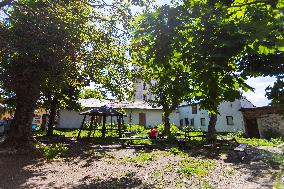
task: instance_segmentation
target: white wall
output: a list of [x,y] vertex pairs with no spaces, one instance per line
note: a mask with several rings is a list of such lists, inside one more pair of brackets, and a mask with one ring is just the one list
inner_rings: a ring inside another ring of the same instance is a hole
[[[242,107],[241,106],[240,100],[237,100],[233,102],[224,102],[218,107],[220,115],[218,115],[217,119],[216,128],[217,132],[241,131],[244,131],[244,127],[243,116],[241,112],[238,110]],[[183,125],[185,125],[185,121],[184,118],[188,118],[190,124],[190,119],[194,118],[194,128],[197,129],[205,130],[205,132],[208,128],[209,120],[209,115],[207,110],[201,110],[199,105],[197,105],[197,114],[192,114],[192,106],[183,106],[179,107],[179,111],[180,113],[179,115],[180,119],[183,119]],[[227,121],[226,116],[232,116],[233,118],[234,125],[227,125]],[[201,118],[205,118],[205,126],[201,126]]]
[[[83,120],[83,116],[78,113],[80,112],[65,110],[60,110],[59,113],[59,117],[58,121],[57,128],[80,128],[81,124]],[[87,119],[89,119],[88,117],[87,115]]]
[[[162,120],[162,110],[158,109],[125,109],[127,116],[128,117],[124,117],[124,122],[130,124],[128,123],[135,124],[139,124],[139,113],[145,113],[146,117],[146,127],[150,128],[163,123]],[[80,128],[83,119],[83,115],[79,115],[79,112],[64,110],[60,110],[59,113],[59,118],[57,128]],[[175,110],[170,116],[170,123],[178,124],[179,122],[179,117],[177,112]],[[111,118],[107,116],[106,122],[109,123],[111,122]],[[113,117],[113,123],[117,123],[117,121],[116,117]],[[87,121],[90,121],[90,117],[87,117]],[[130,120],[130,116],[131,118],[131,123]]]

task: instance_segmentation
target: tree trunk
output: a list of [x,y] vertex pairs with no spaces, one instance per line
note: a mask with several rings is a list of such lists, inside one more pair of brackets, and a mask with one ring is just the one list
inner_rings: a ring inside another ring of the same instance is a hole
[[164,132],[165,136],[170,136],[171,132],[170,129],[169,114],[171,113],[165,112],[164,113]]
[[53,134],[53,128],[55,121],[57,109],[57,98],[53,98],[52,102],[51,100],[50,111],[49,120],[48,125],[47,136],[52,136]]
[[4,142],[4,146],[13,147],[17,147],[15,148],[26,146],[33,146],[32,130],[31,126],[33,121],[34,112],[36,107],[37,97],[36,95],[32,96],[33,95],[27,95],[23,94],[25,95],[17,95],[17,101],[14,117],[11,124],[10,129],[8,132],[8,136]]
[[217,118],[217,114],[211,114],[209,122],[207,135],[206,137],[209,142],[213,142],[215,139],[216,127]]

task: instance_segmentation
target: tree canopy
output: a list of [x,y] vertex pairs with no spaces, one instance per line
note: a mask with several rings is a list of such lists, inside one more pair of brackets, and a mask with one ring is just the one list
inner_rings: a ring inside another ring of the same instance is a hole
[[[241,90],[253,90],[245,82],[248,76],[267,75],[275,75],[283,72],[283,52],[283,48],[281,44],[283,40],[283,1],[277,1],[273,2],[267,1],[244,1],[240,0],[230,1],[217,0],[213,1],[199,1],[189,0],[162,7],[148,13],[144,13],[138,17],[134,34],[134,39],[133,46],[135,61],[143,68],[143,73],[155,79],[155,73],[159,82],[162,77],[164,81],[173,81],[177,78],[179,78],[178,74],[186,75],[186,79],[181,79],[182,84],[178,86],[191,85],[187,88],[193,90],[185,92],[200,103],[202,109],[206,109],[212,114],[209,129],[212,127],[214,133],[217,117],[219,104],[223,101],[232,101],[241,96]],[[184,97],[184,94],[180,94],[173,90],[169,93],[176,97]],[[156,91],[163,94],[167,94],[165,88]],[[177,68],[182,68],[176,72],[169,72],[169,70],[174,70]]]
[[129,81],[127,78],[130,73],[125,56],[125,34],[119,26],[119,24],[127,27],[127,21],[129,17],[127,4],[119,3],[108,6],[91,1],[42,1],[20,0],[15,1],[2,11],[7,15],[0,23],[0,37],[1,41],[0,56],[0,75],[1,87],[6,92],[10,92],[16,99],[16,108],[10,134],[7,141],[11,141],[24,144],[30,141],[31,133],[30,127],[34,110],[39,97],[48,98],[53,97],[60,98],[62,103],[64,98],[70,96],[66,91],[71,88],[73,91],[89,84],[91,81],[102,84],[106,89],[110,89],[115,94],[123,96],[129,92]]

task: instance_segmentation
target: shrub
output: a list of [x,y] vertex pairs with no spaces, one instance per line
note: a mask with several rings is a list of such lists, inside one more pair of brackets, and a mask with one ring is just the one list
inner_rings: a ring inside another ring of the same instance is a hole
[[145,127],[141,125],[137,125],[125,124],[126,130],[130,132],[136,132],[140,133],[147,132],[148,129],[145,129]]

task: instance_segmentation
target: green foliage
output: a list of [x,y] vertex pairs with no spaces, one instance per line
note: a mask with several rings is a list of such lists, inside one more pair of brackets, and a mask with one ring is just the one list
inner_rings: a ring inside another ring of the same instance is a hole
[[275,180],[276,180],[274,185],[273,188],[274,189],[284,189],[284,184],[282,180],[283,174],[283,172],[278,172],[280,173],[276,173],[275,176]]
[[[29,126],[31,123],[21,124],[17,124],[23,117],[28,116],[32,117],[36,102],[47,109],[51,109],[52,103],[56,107],[50,112],[55,112],[57,108],[78,109],[78,100],[81,89],[93,82],[101,85],[98,91],[111,90],[114,95],[121,99],[127,98],[131,96],[131,74],[128,63],[129,61],[126,55],[126,44],[128,36],[125,32],[121,32],[121,27],[128,27],[128,22],[131,17],[128,10],[129,3],[121,2],[111,6],[107,6],[101,5],[95,6],[87,0],[77,1],[56,1],[48,0],[42,1],[26,0],[22,0],[5,9],[5,19],[0,19],[0,36],[2,43],[0,45],[0,88],[6,93],[11,93],[8,95],[4,94],[5,98],[12,96],[17,99],[18,108],[30,109],[26,111],[20,111],[19,115],[15,116],[15,125],[11,128]],[[8,135],[12,136],[13,134],[25,137],[30,137],[30,132],[22,133],[28,129],[16,129]]]
[[80,96],[81,99],[95,98],[96,99],[102,99],[103,97],[101,93],[101,92],[94,90],[89,89],[85,89],[81,91]]
[[264,139],[248,138],[236,138],[238,142],[243,143],[247,143],[253,146],[277,146],[283,143],[283,140],[281,138],[277,139],[273,139],[269,141],[269,140]]
[[282,75],[278,75],[277,79],[273,86],[272,87],[270,86],[266,88],[266,95],[268,98],[268,99],[272,100],[271,105],[277,107],[283,116],[284,114],[284,76]]
[[284,170],[284,156],[281,154],[275,154],[273,155],[264,153],[263,155],[262,153],[262,158],[264,162],[273,168],[276,169]]
[[124,161],[126,161],[140,164],[141,163],[145,163],[149,161],[153,161],[157,160],[157,156],[154,153],[154,152],[149,153],[142,151],[138,153],[139,154],[134,157],[128,157],[124,158]]
[[45,145],[39,144],[36,146],[38,150],[39,150],[42,155],[48,159],[53,159],[61,157],[66,157],[70,151],[68,147],[65,144],[61,143],[55,143],[57,144]]
[[171,124],[170,127],[171,134],[172,134],[176,135],[179,131],[180,133],[180,130],[175,124]]
[[256,146],[277,146],[283,144],[284,142],[283,138],[280,137],[276,138],[272,138],[269,140],[265,139],[249,138],[245,138],[243,133],[241,132],[237,132],[235,133],[231,133],[219,135],[218,136],[222,138],[223,137],[234,138],[240,143],[248,143],[249,145]]
[[177,148],[171,148],[169,151],[171,154],[183,157],[186,157],[187,155],[187,154]]
[[169,134],[170,130],[169,129],[168,117],[171,112],[175,110],[182,101],[191,99],[191,79],[184,69],[185,69],[180,59],[181,54],[176,49],[176,43],[179,39],[177,38],[178,32],[175,28],[179,22],[176,19],[177,14],[176,10],[167,5],[164,6],[159,7],[155,10],[137,16],[133,24],[133,37],[131,43],[132,48],[131,51],[133,62],[138,68],[138,75],[144,79],[145,81],[149,83],[150,87],[149,91],[153,94],[153,99],[148,100],[148,103],[158,106],[162,106],[164,112],[165,124],[165,133]]
[[[171,124],[170,126],[170,130],[172,135],[176,135],[178,133],[182,131],[182,130],[175,125],[176,124]],[[166,127],[162,124],[158,124],[157,127],[159,133],[163,133],[164,131],[164,127]]]
[[150,129],[146,129],[144,126],[140,125],[126,124],[125,123],[125,127],[126,131],[131,132],[143,133],[147,133],[149,130]]
[[202,177],[208,174],[210,170],[212,170],[215,166],[215,162],[212,160],[205,160],[189,158],[185,158],[187,159],[181,160],[183,161],[179,164],[178,171],[182,176],[189,177],[195,176]]

